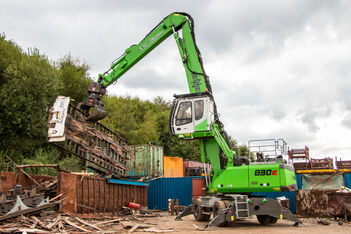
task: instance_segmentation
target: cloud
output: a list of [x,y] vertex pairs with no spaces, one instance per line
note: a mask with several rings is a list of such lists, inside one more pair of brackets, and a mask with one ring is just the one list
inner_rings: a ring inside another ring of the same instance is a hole
[[[262,1],[256,0],[240,1],[218,0],[197,2],[184,0],[176,1],[92,1],[40,1],[30,2],[24,1],[1,1],[0,6],[0,30],[24,48],[36,47],[53,59],[58,59],[69,53],[90,65],[90,71],[94,77],[108,69],[111,62],[118,57],[131,45],[137,43],[167,15],[175,11],[186,11],[194,17],[196,40],[202,54],[206,71],[209,76],[221,117],[226,127],[227,132],[240,142],[246,142],[250,139],[265,138],[284,138],[294,147],[309,146],[314,155],[325,155],[337,153],[346,157],[351,154],[351,147],[348,148],[351,122],[351,93],[349,89],[351,85],[351,26],[350,2],[341,0],[331,1],[324,0]],[[188,89],[183,66],[174,39],[170,37],[122,77],[117,84],[109,87],[110,94],[138,96],[144,99],[151,99],[160,95],[171,101],[173,93],[186,93]]]

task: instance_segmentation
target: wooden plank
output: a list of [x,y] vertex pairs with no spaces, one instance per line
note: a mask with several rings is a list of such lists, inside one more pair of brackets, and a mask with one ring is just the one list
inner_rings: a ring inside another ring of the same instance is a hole
[[135,231],[135,230],[141,226],[141,224],[135,224],[132,228],[128,230],[128,233],[131,233]]
[[51,227],[54,227],[58,222],[59,221],[62,219],[61,215],[58,215],[55,220],[47,225],[46,228],[50,230],[53,228]]
[[123,218],[118,218],[116,219],[105,221],[100,222],[95,224],[95,225],[100,226],[106,224],[117,222],[119,222],[123,220]]
[[92,232],[84,228],[79,226],[72,222],[68,220],[68,217],[64,218],[63,221],[67,223],[69,225],[79,230],[79,231],[88,232]]
[[94,225],[84,221],[85,220],[81,220],[81,219],[77,217],[72,217],[81,223],[87,226],[94,228],[95,230],[102,231],[102,229]]
[[44,223],[40,221],[37,217],[33,216],[31,218],[33,219],[35,223],[37,223],[42,227],[46,229],[47,227]]

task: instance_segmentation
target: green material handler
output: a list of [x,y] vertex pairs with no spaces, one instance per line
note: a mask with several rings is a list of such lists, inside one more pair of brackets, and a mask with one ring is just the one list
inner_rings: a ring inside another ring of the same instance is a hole
[[297,224],[301,222],[287,208],[283,208],[276,199],[252,198],[248,195],[252,192],[269,192],[292,191],[297,189],[294,169],[291,164],[284,164],[281,159],[271,162],[250,164],[248,158],[236,156],[235,152],[230,148],[228,137],[220,120],[209,79],[204,70],[201,54],[196,44],[193,19],[189,14],[176,12],[171,14],[162,20],[141,42],[126,49],[122,56],[115,60],[108,71],[99,75],[98,80],[89,86],[89,98],[80,105],[81,109],[91,114],[87,121],[98,121],[107,115],[100,100],[106,92],[106,88],[116,81],[139,61],[173,33],[185,71],[189,90],[189,94],[175,95],[169,123],[171,133],[177,137],[186,140],[199,139],[202,163],[210,163],[212,170],[206,174],[207,185],[206,189],[207,195],[196,200],[181,214],[177,218],[193,213],[197,221],[208,221],[212,213],[214,217],[210,223],[209,227],[256,215],[260,223],[265,224],[274,223],[279,219],[289,219]]

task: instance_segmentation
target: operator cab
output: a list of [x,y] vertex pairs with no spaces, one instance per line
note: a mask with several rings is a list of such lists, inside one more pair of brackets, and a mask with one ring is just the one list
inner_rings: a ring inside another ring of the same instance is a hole
[[201,133],[207,132],[211,130],[211,125],[214,121],[214,102],[212,96],[208,93],[203,93],[199,94],[174,95],[175,99],[174,98],[172,110],[170,118],[170,129],[172,134],[185,139],[193,139],[195,133],[199,133],[196,137],[200,137]]

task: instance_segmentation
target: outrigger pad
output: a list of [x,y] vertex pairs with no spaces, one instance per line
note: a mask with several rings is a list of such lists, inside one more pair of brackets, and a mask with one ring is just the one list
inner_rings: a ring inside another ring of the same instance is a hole
[[283,219],[289,220],[295,222],[293,226],[302,226],[302,222],[298,219],[297,218],[290,210],[290,209],[283,207]]
[[229,209],[228,209],[221,211],[219,214],[206,225],[205,230],[213,230],[215,226],[219,226],[227,222],[226,219],[226,214],[228,213]]
[[185,210],[177,216],[176,216],[175,220],[178,221],[182,221],[182,218],[180,218],[188,215],[193,214],[193,212],[192,205],[188,205],[190,206],[187,206]]

